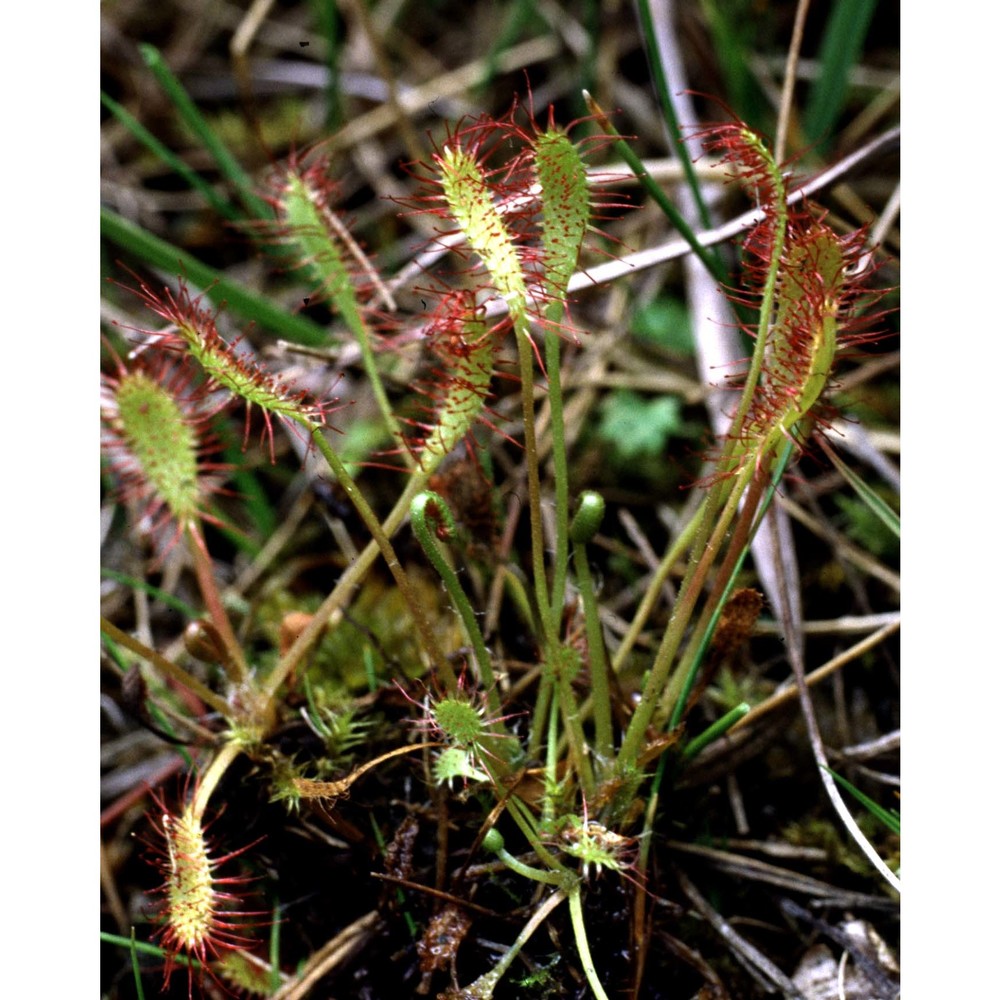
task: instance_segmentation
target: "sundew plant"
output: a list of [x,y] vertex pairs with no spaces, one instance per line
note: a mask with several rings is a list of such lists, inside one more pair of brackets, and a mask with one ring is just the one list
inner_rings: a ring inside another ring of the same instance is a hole
[[[856,416],[844,385],[884,360],[894,318],[885,247],[892,214],[862,225],[821,196],[855,169],[892,149],[888,131],[823,169],[785,101],[774,140],[720,100],[658,92],[674,130],[676,172],[658,178],[590,89],[549,106],[526,74],[504,110],[461,113],[423,137],[407,123],[374,227],[350,216],[343,142],[355,123],[342,119],[324,140],[287,149],[251,177],[154,47],[142,48],[151,76],[222,174],[210,186],[106,94],[117,123],[186,179],[225,222],[228,246],[253,246],[253,279],[234,280],[109,206],[101,221],[123,260],[110,267],[101,395],[104,492],[109,521],[101,629],[105,660],[125,722],[159,755],[104,811],[109,830],[129,823],[144,848],[135,854],[138,907],[130,913],[107,882],[119,930],[102,935],[141,988],[191,995],[493,997],[754,995],[743,979],[798,995],[795,960],[777,964],[717,907],[846,940],[847,932],[773,893],[776,886],[846,912],[886,914],[899,902],[899,817],[832,735],[850,663],[876,670],[878,651],[898,626],[887,558],[899,534],[891,467]],[[681,261],[720,311],[708,321],[736,353],[695,370],[684,317],[642,289],[650,274]],[[739,788],[766,749],[786,753],[797,745],[795,791],[783,763],[768,781],[776,797],[811,787],[813,805],[754,837]],[[833,550],[817,594],[841,572],[864,612],[821,614],[799,571],[790,513]],[[629,327],[644,330],[647,376],[615,385],[614,364],[629,348]],[[899,989],[893,959],[865,956],[858,972],[872,989]],[[807,643],[804,621],[842,615],[847,641]],[[636,243],[656,220],[677,230],[658,257]],[[744,857],[752,888],[709,885]],[[819,527],[833,487],[839,528]],[[681,374],[656,375],[654,358],[677,360]],[[834,675],[838,693],[827,710],[822,683]],[[720,818],[719,796],[729,797],[734,818]],[[859,572],[882,582],[865,593]],[[766,860],[739,854],[751,841]],[[785,163],[790,140],[803,156]]]

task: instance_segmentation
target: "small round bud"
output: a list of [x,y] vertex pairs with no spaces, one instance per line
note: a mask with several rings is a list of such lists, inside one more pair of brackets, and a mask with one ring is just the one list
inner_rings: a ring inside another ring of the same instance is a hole
[[486,834],[483,839],[482,844],[483,849],[490,853],[498,853],[504,849],[504,838],[494,826]]
[[293,611],[285,614],[281,621],[279,631],[279,655],[284,656],[303,632],[312,622],[313,615],[299,611]]
[[190,655],[203,662],[214,664],[219,664],[226,661],[226,652],[225,645],[218,631],[211,622],[204,620],[197,620],[190,623],[185,630],[183,638],[185,648]]
[[572,521],[569,532],[570,539],[577,544],[584,544],[590,541],[599,529],[604,516],[605,504],[603,497],[594,491],[586,491],[580,496],[578,509]]

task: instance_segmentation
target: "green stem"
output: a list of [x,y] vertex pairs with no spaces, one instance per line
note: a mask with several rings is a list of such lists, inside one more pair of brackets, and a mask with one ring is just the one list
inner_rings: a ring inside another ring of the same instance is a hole
[[539,460],[535,428],[533,389],[534,379],[534,351],[522,303],[512,303],[510,311],[516,338],[520,368],[525,457],[528,483],[534,589],[544,636],[544,647],[551,650],[557,643],[558,630],[554,626],[546,585],[546,567],[544,551],[544,538],[541,514],[541,498]]
[[239,688],[249,683],[249,673],[242,648],[236,638],[228,617],[224,610],[204,538],[198,525],[194,523],[187,525],[186,533],[199,588],[211,619],[223,642],[225,655],[222,665],[230,681]]
[[226,701],[193,676],[167,659],[158,652],[123,631],[102,616],[101,621],[101,631],[111,639],[123,646],[153,665],[161,674],[172,679],[192,692],[208,706],[228,719],[233,717],[233,709]]
[[594,775],[582,726],[580,706],[572,687],[572,680],[567,671],[568,654],[572,652],[575,658],[575,652],[566,647],[561,653],[557,679],[561,712],[571,757],[585,798],[592,797],[594,789]]
[[527,752],[528,758],[533,760],[538,758],[542,742],[542,735],[545,731],[546,723],[552,701],[552,695],[554,684],[553,672],[547,665],[542,663],[529,737]]
[[460,995],[481,1000],[488,1000],[492,996],[497,984],[534,932],[548,916],[566,897],[566,892],[557,889],[537,909],[522,930],[515,941],[493,969],[462,990]]
[[[569,488],[569,476],[566,450],[561,375],[560,341],[558,335],[548,329],[545,334],[545,344],[551,424],[550,428],[555,486],[555,517],[556,533],[550,611],[551,620],[550,626],[553,633],[558,634],[564,601],[568,560]],[[562,310],[562,302],[558,301],[545,313],[548,322],[556,322]]]
[[562,887],[565,881],[564,877],[558,872],[536,868],[522,862],[504,849],[496,852],[499,859],[510,869],[523,877],[553,886]]
[[613,750],[613,737],[611,711],[611,699],[608,672],[609,668],[605,652],[603,634],[592,575],[590,571],[585,544],[574,545],[574,560],[577,582],[583,603],[589,658],[595,733],[594,751],[602,770],[610,760]]
[[[374,537],[344,572],[335,587],[316,611],[311,621],[269,676],[263,687],[265,697],[273,697],[281,685],[297,666],[318,638],[335,612],[345,605],[351,592],[360,582],[379,554],[380,548]],[[381,526],[383,536],[391,537],[408,515],[411,502],[426,486],[437,465],[431,464],[427,469],[415,470],[411,475],[403,492]],[[353,501],[354,495],[360,496],[360,491],[337,459],[345,477],[342,484]],[[457,691],[457,681],[449,664],[446,664],[445,682],[452,677],[450,693]]]
[[726,504],[717,521],[709,517],[703,520],[702,529],[707,533],[714,526],[696,562],[692,562],[685,577],[665,634],[644,687],[642,696],[626,732],[618,757],[617,766],[619,775],[624,774],[635,766],[646,732],[674,666],[674,660],[707,575],[738,508],[739,499],[755,468],[747,464],[731,487]]
[[352,304],[345,310],[344,303],[338,302],[342,316],[350,328],[361,350],[362,364],[386,427],[395,441],[402,449],[402,457],[405,465],[412,470],[417,464],[410,451],[406,448],[402,430],[390,404],[376,360],[368,327],[352,299]]
[[508,812],[517,824],[537,857],[551,870],[562,873],[565,878],[573,878],[573,873],[559,862],[553,853],[548,850],[541,841],[536,826],[535,817],[523,801],[514,794],[507,802]]
[[[721,566],[715,586],[706,604],[705,610],[689,645],[690,658],[686,655],[676,675],[685,677],[685,681],[673,706],[669,729],[675,728],[681,718],[699,666],[716,627],[717,622],[734,587],[736,579],[749,552],[751,543],[767,512],[791,456],[793,443],[789,436],[778,455],[766,489],[761,497],[760,483],[761,477],[759,470],[747,494],[740,518],[734,531],[726,561]],[[664,695],[665,704],[670,705],[670,689]]]
[[550,828],[556,819],[556,800],[559,785],[558,768],[560,756],[558,750],[559,741],[558,736],[559,706],[551,696],[553,687],[549,685],[545,689],[547,693],[546,703],[548,708],[548,731],[546,743],[545,782],[542,804],[542,820],[543,828]]
[[698,667],[707,648],[726,601],[734,586],[737,575],[749,550],[755,516],[759,508],[762,490],[760,476],[756,473],[747,491],[724,559],[716,575],[715,581],[690,639],[684,655],[663,694],[662,709],[671,711],[669,730],[679,724],[688,696],[693,686]]
[[[430,505],[433,509],[432,516],[436,516],[444,525],[449,535],[455,534],[456,528],[453,516],[444,499],[432,491],[425,490],[414,499],[410,507],[411,524],[418,541],[442,580],[454,606],[460,615],[468,638],[472,645],[479,670],[479,679],[486,693],[487,704],[491,714],[497,717],[501,714],[502,708],[493,673],[490,656],[473,609],[455,573],[439,547],[435,534],[427,525],[427,510]],[[504,729],[503,723],[498,723],[500,731]]]
[[[793,444],[790,435],[784,442],[776,460],[766,489],[761,497],[762,465],[756,472],[746,496],[740,518],[734,531],[727,557],[720,568],[715,585],[689,644],[689,651],[676,674],[686,678],[674,705],[669,726],[671,730],[679,723],[699,666],[750,549],[750,545],[768,510],[792,454]],[[667,705],[671,704],[669,688],[663,698]]]
[[628,655],[631,651],[656,603],[660,598],[660,592],[670,571],[690,545],[701,523],[705,507],[703,501],[661,560],[645,593],[635,615],[612,660],[612,668],[616,673],[620,672]]
[[574,936],[586,978],[595,996],[600,1000],[610,1000],[600,981],[590,951],[586,928],[583,915],[581,886],[577,884],[567,893]]
[[236,741],[229,741],[218,752],[205,772],[199,777],[191,807],[193,816],[200,821],[203,817],[209,800],[225,772],[241,753],[242,749]]
[[328,463],[339,483],[348,496],[382,554],[402,596],[409,609],[420,637],[421,644],[441,676],[449,693],[457,691],[457,679],[450,663],[442,652],[435,633],[424,607],[414,596],[409,580],[386,531],[343,464],[326,439],[320,426],[302,420],[303,425],[310,429],[312,441]]
[[503,838],[497,829],[493,827],[487,833],[483,841],[483,849],[495,854],[508,868],[527,879],[561,887],[565,887],[567,883],[566,873],[557,871],[540,869],[527,864],[509,853],[505,848]]

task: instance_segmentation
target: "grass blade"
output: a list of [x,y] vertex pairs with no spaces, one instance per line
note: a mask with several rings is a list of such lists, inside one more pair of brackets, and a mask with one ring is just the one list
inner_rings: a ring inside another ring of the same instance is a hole
[[848,88],[848,74],[857,61],[876,6],[875,0],[843,0],[834,5],[824,34],[820,52],[821,73],[811,89],[804,117],[804,130],[810,141],[825,146],[843,108]]
[[896,810],[888,810],[881,806],[858,789],[846,779],[842,777],[829,768],[824,768],[833,779],[859,802],[867,808],[870,813],[878,819],[892,832],[899,835],[901,831],[900,813]]
[[138,1000],[145,1000],[144,990],[141,978],[141,972],[138,959],[138,954],[136,946],[135,930],[133,926],[130,936],[130,954],[136,992]]
[[310,0],[310,7],[317,33],[323,37],[326,43],[324,63],[329,73],[329,78],[325,89],[326,101],[325,124],[330,131],[336,131],[344,122],[344,113],[341,92],[339,66],[343,45],[344,26],[336,4],[321,0]]
[[588,92],[584,91],[584,97],[590,114],[593,114],[606,134],[615,138],[614,147],[635,175],[637,179],[689,245],[697,257],[720,283],[726,282],[729,276],[715,247],[707,248],[699,242],[698,237],[660,185],[650,176],[640,158],[620,135],[604,112]]
[[154,235],[109,209],[101,208],[101,235],[156,268],[175,274],[182,272],[185,278],[204,290],[209,299],[218,304],[225,302],[230,310],[298,344],[321,346],[330,343],[330,337],[321,327],[304,317],[292,314],[227,279],[219,272],[199,261],[191,255]]
[[137,141],[143,145],[168,167],[185,179],[192,188],[200,192],[212,208],[226,219],[233,220],[241,218],[243,214],[228,201],[217,193],[212,186],[193,170],[179,157],[165,146],[123,107],[102,91],[101,100],[104,105],[115,118],[124,125]]
[[844,478],[854,489],[869,508],[898,539],[900,536],[900,517],[886,502],[886,501],[873,490],[829,447],[824,447],[825,452],[831,461]]
[[673,100],[669,88],[649,0],[638,0],[637,6],[642,34],[647,50],[652,80],[665,118],[673,153],[678,157],[697,207],[699,220],[703,228],[709,228],[711,220],[693,166],[689,152],[683,139]]
[[767,127],[768,103],[752,69],[749,57],[760,35],[759,11],[754,10],[755,0],[740,0],[721,3],[716,0],[703,0],[702,7],[707,27],[712,36],[716,59],[725,84],[727,102],[746,123],[763,132]]
[[190,129],[216,162],[222,174],[234,185],[249,214],[257,218],[270,218],[271,214],[267,203],[255,193],[253,181],[226,146],[219,138],[167,65],[158,49],[148,44],[141,44],[139,48],[144,60],[171,101],[185,125]]
[[145,593],[193,621],[201,618],[201,612],[189,604],[141,579],[115,570],[107,567],[101,567],[101,576],[115,581],[126,586],[144,591]]

